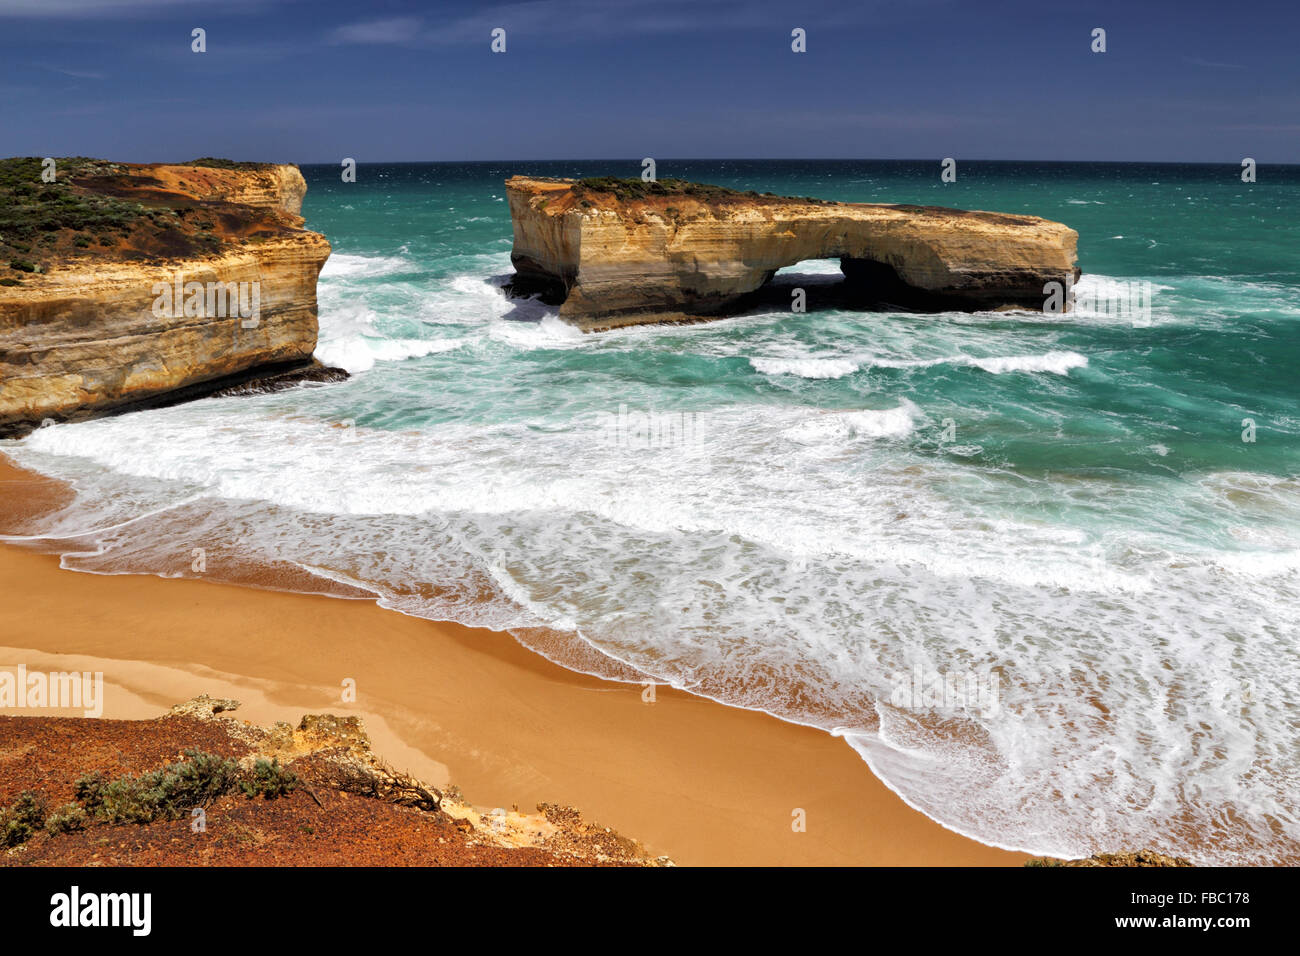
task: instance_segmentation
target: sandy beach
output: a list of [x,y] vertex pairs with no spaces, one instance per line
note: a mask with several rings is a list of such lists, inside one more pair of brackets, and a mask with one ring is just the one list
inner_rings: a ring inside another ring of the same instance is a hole
[[[104,718],[148,718],[201,693],[242,700],[241,717],[260,723],[297,719],[305,710],[362,716],[381,757],[439,786],[454,782],[477,806],[529,808],[542,801],[568,804],[684,865],[1020,865],[1026,858],[961,837],[914,811],[878,781],[848,745],[825,734],[660,687],[652,704],[642,701],[642,687],[611,683],[564,670],[519,645],[510,635],[407,617],[365,601],[276,592],[203,581],[81,574],[62,570],[53,556],[5,545],[0,548],[0,575],[7,598],[0,609],[0,664],[47,670],[103,671],[105,686]],[[0,456],[0,528],[12,527],[16,516],[55,506],[66,490]],[[807,832],[795,832],[790,824],[797,808],[806,813]],[[342,700],[345,681],[355,681],[356,702]]]

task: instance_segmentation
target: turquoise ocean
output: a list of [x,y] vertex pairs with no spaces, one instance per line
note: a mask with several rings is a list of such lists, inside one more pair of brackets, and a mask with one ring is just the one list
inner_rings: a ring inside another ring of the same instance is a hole
[[341,183],[338,166],[307,167],[306,225],[328,236],[335,249],[320,278],[320,359],[353,372],[351,380],[49,427],[0,447],[26,466],[74,483],[76,501],[21,532],[59,551],[74,571],[191,576],[191,549],[205,548],[208,578],[258,564],[276,587],[376,597],[400,613],[502,629],[564,666],[617,679],[659,682],[834,733],[911,805],[955,830],[994,845],[1067,856],[1150,846],[1211,864],[1300,860],[1300,167],[1261,167],[1253,185],[1234,166],[959,162],[956,183],[941,183],[938,162],[660,160],[657,174],[775,193],[851,201],[919,203],[1042,215],[1079,231],[1080,292],[1103,302],[1109,290],[1149,282],[1151,312],[1141,318],[1091,306],[1069,314],[852,312],[817,307],[839,264],[813,260],[784,269],[775,282],[807,290],[807,313],[776,306],[710,323],[579,334],[540,301],[507,299],[512,230],[503,182],[509,175],[640,175],[637,161],[361,165],[356,183]]

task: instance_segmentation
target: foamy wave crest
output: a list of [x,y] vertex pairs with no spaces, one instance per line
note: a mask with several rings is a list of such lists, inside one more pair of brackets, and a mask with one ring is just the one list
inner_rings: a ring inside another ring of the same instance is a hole
[[401,256],[368,256],[337,253],[331,253],[320,273],[320,280],[363,278],[388,275],[415,269],[414,263]]
[[547,311],[545,307],[529,302],[520,307],[525,310],[530,308],[541,317],[538,321],[518,321],[506,320],[495,323],[490,327],[489,335],[492,339],[524,351],[539,349],[574,348],[590,345],[592,339],[579,329]]
[[749,358],[750,365],[758,372],[771,375],[791,375],[811,379],[838,379],[858,371],[859,365],[846,359],[824,358],[786,359],[772,358]]
[[1002,374],[1010,372],[1044,372],[1066,376],[1071,369],[1088,366],[1088,358],[1078,352],[1053,350],[1041,355],[1000,356],[978,357],[963,355],[926,359],[901,360],[872,357],[863,361],[869,367],[898,369],[927,368],[946,365],[975,367],[992,374]]
[[894,439],[906,437],[914,430],[916,417],[920,411],[915,404],[904,398],[896,408],[880,410],[864,410],[821,414],[786,429],[781,434],[799,444],[818,444],[864,438],[871,439],[889,438]]
[[322,363],[354,374],[372,369],[376,363],[398,361],[451,351],[465,344],[463,339],[422,340],[416,339],[380,339],[351,336],[331,340],[318,345],[314,355]]
[[943,366],[963,366],[977,368],[991,374],[1002,374],[1015,372],[1066,375],[1073,369],[1088,367],[1087,357],[1075,351],[1053,350],[1042,354],[979,357],[964,355],[946,356],[928,359],[893,359],[869,356],[847,358],[799,357],[748,358],[751,367],[763,374],[778,376],[786,375],[809,379],[840,379],[864,368],[922,369]]
[[1300,549],[1284,552],[1257,551],[1223,552],[1210,559],[1221,569],[1248,577],[1267,577],[1281,575],[1293,577],[1300,568]]
[[1003,374],[1009,372],[1046,372],[1059,375],[1067,375],[1071,369],[1086,367],[1089,359],[1079,353],[1070,351],[1051,351],[1043,355],[973,358],[968,363],[992,374]]

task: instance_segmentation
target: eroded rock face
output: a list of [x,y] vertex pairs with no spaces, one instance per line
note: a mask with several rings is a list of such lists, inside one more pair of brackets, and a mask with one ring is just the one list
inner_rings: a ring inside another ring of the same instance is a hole
[[538,293],[561,304],[560,316],[587,330],[631,324],[701,318],[741,311],[778,269],[809,259],[839,258],[850,290],[862,305],[887,304],[926,310],[953,309],[1044,308],[1044,284],[1076,279],[1076,232],[1065,225],[1035,217],[906,205],[836,203],[752,194],[682,183],[638,185],[636,181],[589,182],[517,177],[506,182],[514,229],[515,292]]
[[[310,369],[317,338],[316,279],[331,250],[325,237],[302,229],[299,213],[306,185],[297,167],[263,165],[228,168],[99,164],[70,171],[57,192],[85,202],[91,227],[75,233],[76,245],[64,241],[56,229],[42,245],[39,233],[33,251],[35,271],[0,270],[14,285],[0,284],[0,435],[19,435],[45,420],[75,420],[179,397],[192,398],[264,375],[283,377],[287,370]],[[90,232],[101,200],[123,211],[121,224]],[[160,309],[160,289],[180,290]],[[205,294],[194,300],[192,282],[201,284]]]

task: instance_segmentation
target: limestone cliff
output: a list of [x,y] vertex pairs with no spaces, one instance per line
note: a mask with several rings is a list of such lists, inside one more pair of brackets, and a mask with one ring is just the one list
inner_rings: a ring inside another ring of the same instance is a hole
[[206,159],[187,165],[153,164],[142,168],[147,176],[156,181],[157,187],[210,200],[282,211],[300,219],[301,208],[307,189],[305,180],[297,166],[280,164],[243,163]]
[[306,185],[297,167],[201,160],[190,166],[116,164],[90,160],[59,160],[55,183],[42,182],[40,160],[0,161],[0,435],[21,434],[45,419],[74,420],[117,410],[195,397],[237,384],[294,370],[321,376],[311,357],[317,338],[316,279],[331,249],[323,235],[303,230],[299,214]]
[[763,195],[675,181],[642,184],[639,180],[569,180],[515,177],[506,183],[514,230],[515,293],[540,293],[561,305],[560,316],[587,330],[620,325],[699,318],[739,311],[779,269],[809,259],[839,258],[852,299],[865,306],[876,304],[926,310],[951,309],[1044,308],[1044,284],[1077,278],[1075,230],[1038,217],[894,204],[851,204]]

